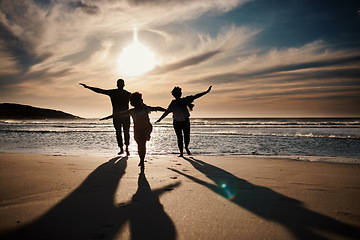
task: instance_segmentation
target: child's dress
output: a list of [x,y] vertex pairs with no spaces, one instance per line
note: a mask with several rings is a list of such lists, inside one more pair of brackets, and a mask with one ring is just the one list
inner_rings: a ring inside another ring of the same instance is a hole
[[152,131],[152,125],[149,118],[150,109],[148,106],[144,105],[141,109],[142,110],[130,109],[129,111],[133,119],[134,125],[134,138],[136,142],[141,142],[150,140],[150,135]]

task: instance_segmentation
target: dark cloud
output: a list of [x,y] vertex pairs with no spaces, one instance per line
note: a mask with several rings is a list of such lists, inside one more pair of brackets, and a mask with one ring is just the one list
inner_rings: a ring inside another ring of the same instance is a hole
[[74,2],[69,2],[68,4],[70,8],[76,9],[80,9],[84,11],[86,13],[91,15],[94,14],[98,14],[100,9],[97,6],[93,5],[88,5],[81,2],[83,1],[76,1]]
[[71,73],[71,69],[65,69],[58,71],[53,71],[49,68],[41,70],[37,71],[34,71],[30,73],[22,73],[4,76],[0,76],[0,95],[4,95],[9,94],[12,92],[18,92],[17,84],[24,82],[29,83],[29,86],[33,84],[34,87],[37,87],[40,83],[40,85],[45,84],[51,84],[57,80],[58,78],[63,77]]
[[280,79],[278,80],[273,80],[273,82],[281,83],[290,82],[296,82],[301,81],[312,80],[316,79],[318,81],[323,82],[323,80],[339,80],[335,82],[331,82],[327,81],[327,84],[335,86],[339,85],[343,85],[348,86],[346,85],[353,84],[359,87],[360,83],[360,68],[348,68],[350,69],[345,68],[337,69],[339,68],[330,69],[326,69],[320,68],[310,72],[292,72],[286,74],[286,80],[281,74],[271,75],[267,76],[273,79],[277,77]]
[[[360,72],[359,68],[355,68],[351,69],[347,68],[346,69],[347,65],[354,65],[360,66],[360,54],[359,56],[345,57],[341,58],[317,61],[312,61],[301,63],[292,64],[277,66],[261,70],[244,73],[228,73],[215,75],[200,79],[193,80],[192,82],[197,83],[205,82],[208,83],[230,83],[237,82],[248,81],[252,79],[256,79],[273,78],[277,76],[283,80],[284,76],[280,74],[288,73],[293,75],[293,77],[289,76],[286,81],[293,80],[304,80],[312,78],[326,79],[333,78],[351,78],[360,81]],[[295,73],[292,71],[301,70],[305,69],[318,69],[320,70],[314,72],[300,73]],[[325,67],[331,67],[334,66],[342,66],[343,68],[327,70],[321,69]]]
[[214,51],[210,51],[197,56],[194,56],[183,60],[176,63],[165,65],[156,68],[150,73],[153,74],[162,74],[168,72],[169,72],[180,69],[185,67],[199,64],[207,60],[220,53],[222,51],[216,50]]
[[182,0],[181,2],[178,0],[127,0],[127,2],[131,5],[135,6],[144,5],[161,5],[174,3],[179,4],[179,3],[184,4],[188,4],[186,3],[190,2],[194,0]]
[[21,41],[18,37],[14,36],[1,22],[0,25],[0,33],[1,45],[5,47],[11,54],[17,58],[21,65],[25,66],[24,67],[29,65],[32,61],[31,60],[30,54],[26,51],[25,43]]
[[36,55],[30,50],[34,47],[31,43],[24,41],[11,33],[1,22],[0,25],[0,43],[11,55],[16,61],[20,71],[25,72],[27,71],[29,67],[40,62],[41,62],[50,56],[50,54],[45,54],[41,56]]
[[34,2],[40,6],[49,6],[51,4],[51,0],[35,0]]
[[266,74],[276,72],[284,72],[297,70],[324,67],[328,67],[336,65],[342,65],[354,63],[360,63],[360,55],[356,55],[358,56],[346,57],[317,61],[312,61],[301,63],[290,64],[273,68],[274,69],[265,70],[264,72],[260,72],[260,74]]
[[[243,90],[237,91],[233,98],[242,101],[250,102],[257,101],[267,101],[277,99],[281,101],[282,98],[285,101],[293,100],[296,101],[317,101],[327,99],[327,100],[346,99],[355,103],[356,103],[355,99],[356,100],[360,99],[360,88],[348,87],[326,87],[322,88],[312,87],[290,88],[286,89],[278,88],[268,88],[264,87],[262,88],[256,89],[256,91]],[[234,90],[228,92],[228,94],[234,94]]]
[[[0,22],[0,44],[2,48],[16,63],[17,71],[24,73],[32,66],[43,61],[52,55],[48,52],[42,54],[36,53],[37,44],[42,38],[45,27],[45,23],[39,14],[35,14],[33,5],[32,7],[32,2],[28,1],[24,2],[16,1],[0,1],[0,10],[4,17]],[[45,4],[45,1],[38,1],[38,4],[41,3]]]
[[314,96],[306,96],[308,95],[301,96],[297,96],[293,98],[295,100],[306,101],[316,101],[323,100],[327,102],[327,101],[332,100],[348,100],[353,102],[355,104],[351,107],[356,107],[356,109],[360,110],[360,105],[358,104],[360,101],[360,91],[358,91],[354,93],[350,92],[341,92],[341,94],[337,93],[329,92],[329,94],[320,95]]

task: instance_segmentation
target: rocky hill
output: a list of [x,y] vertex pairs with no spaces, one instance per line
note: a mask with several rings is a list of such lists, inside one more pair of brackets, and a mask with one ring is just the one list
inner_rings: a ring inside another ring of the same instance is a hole
[[26,105],[7,103],[4,103],[0,104],[0,119],[14,119],[18,120],[25,119],[81,119],[81,117],[75,116],[61,111],[49,109],[39,108]]

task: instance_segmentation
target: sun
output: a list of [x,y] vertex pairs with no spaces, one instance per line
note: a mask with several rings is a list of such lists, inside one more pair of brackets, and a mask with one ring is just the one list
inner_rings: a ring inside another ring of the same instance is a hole
[[156,56],[154,52],[149,48],[140,43],[137,38],[136,30],[134,28],[134,40],[132,44],[124,48],[119,57],[118,62],[118,72],[125,76],[139,76],[149,71],[154,68],[157,64]]

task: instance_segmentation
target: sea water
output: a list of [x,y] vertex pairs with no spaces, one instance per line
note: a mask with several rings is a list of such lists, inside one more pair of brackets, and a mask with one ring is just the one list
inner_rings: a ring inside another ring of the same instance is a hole
[[[194,155],[228,156],[232,155],[258,157],[281,157],[309,161],[319,161],[353,163],[360,164],[360,119],[351,118],[327,119],[295,119],[285,118],[279,119],[209,118],[193,118],[191,122],[191,136],[190,149]],[[116,155],[118,151],[114,128],[111,121],[100,121],[96,119],[83,119],[81,120],[70,120],[16,121],[12,120],[0,121],[0,152],[7,153],[36,153],[58,155],[88,155],[111,156]],[[171,118],[167,118],[160,123],[154,124],[154,118],[152,122],[154,127],[151,135],[151,139],[147,144],[147,155],[161,155],[178,154],[177,144]],[[132,125],[130,135],[131,138],[130,149],[131,155],[137,155],[137,146],[133,138]]]

